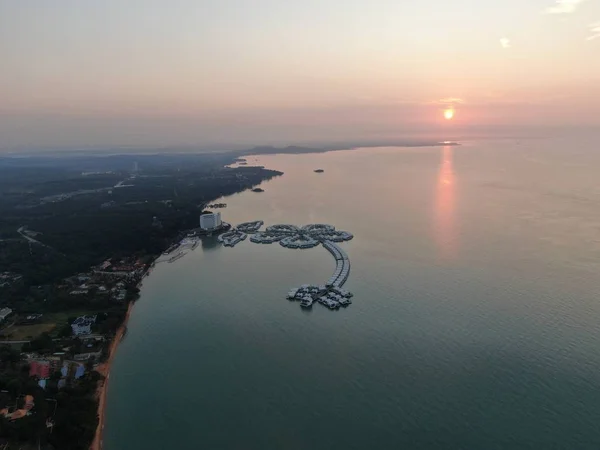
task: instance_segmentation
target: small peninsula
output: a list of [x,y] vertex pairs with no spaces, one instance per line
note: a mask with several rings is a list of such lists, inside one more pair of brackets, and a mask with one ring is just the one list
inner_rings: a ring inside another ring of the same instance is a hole
[[303,146],[291,145],[284,147],[277,147],[268,145],[262,146],[257,146],[251,149],[234,151],[235,154],[242,155],[237,159],[243,159],[243,156],[256,155],[297,154],[323,153],[332,151],[351,150],[361,148],[392,147],[410,148],[419,147],[460,146],[460,142],[450,141],[422,140],[351,140],[312,146]]

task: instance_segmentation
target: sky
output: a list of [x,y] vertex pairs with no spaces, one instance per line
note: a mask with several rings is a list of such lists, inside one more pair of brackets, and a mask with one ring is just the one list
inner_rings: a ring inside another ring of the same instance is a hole
[[[51,0],[0,0],[0,148],[87,148],[120,146],[153,147],[166,146],[273,145],[386,139],[427,139],[541,135],[559,130],[592,130],[600,125],[600,0],[401,0]],[[444,120],[444,109],[455,111],[453,120]]]

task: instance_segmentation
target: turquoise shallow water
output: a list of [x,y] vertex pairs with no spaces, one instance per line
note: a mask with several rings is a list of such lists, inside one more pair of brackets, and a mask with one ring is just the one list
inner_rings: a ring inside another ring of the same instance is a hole
[[326,222],[353,233],[356,239],[340,245],[348,252],[353,267],[346,287],[355,294],[351,307],[332,312],[318,305],[308,312],[284,298],[288,290],[304,283],[319,283],[329,278],[336,265],[325,249],[295,250],[243,242],[233,249],[220,247],[213,238],[176,263],[159,265],[145,283],[111,372],[104,449],[362,449],[366,448],[455,449],[596,449],[600,447],[600,330],[599,268],[600,190],[596,181],[600,160],[593,147],[557,141],[471,143],[457,148],[365,149],[318,154],[250,157],[249,162],[284,171],[286,175],[262,184],[264,194],[248,192],[225,199],[224,219],[232,223],[262,218],[266,224]]

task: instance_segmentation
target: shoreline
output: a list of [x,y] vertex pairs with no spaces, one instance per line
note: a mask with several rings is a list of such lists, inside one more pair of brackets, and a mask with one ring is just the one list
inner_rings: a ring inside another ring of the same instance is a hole
[[96,394],[98,401],[98,407],[97,414],[99,419],[94,438],[90,446],[90,450],[102,450],[103,446],[103,441],[102,437],[105,424],[105,418],[106,400],[111,366],[119,344],[123,338],[135,301],[130,301],[126,313],[125,317],[122,323],[119,327],[110,345],[109,355],[106,361],[94,369],[105,377],[103,381],[98,383]]
[[[95,396],[98,401],[97,413],[98,421],[94,437],[89,448],[91,450],[103,450],[103,434],[105,425],[106,403],[110,373],[113,360],[119,345],[126,331],[129,320],[135,304],[139,299],[139,294],[135,300],[129,301],[125,317],[117,330],[109,348],[109,354],[107,360],[97,366],[94,370],[103,376],[104,380],[98,382]],[[157,262],[161,262],[160,260],[161,254],[154,257],[153,261],[148,267],[136,285],[139,290],[145,278],[151,273]],[[181,247],[180,241],[189,231],[176,237],[176,242],[178,246],[174,251]],[[201,239],[197,234],[198,245]],[[196,248],[192,246],[192,251]],[[224,227],[224,230],[229,229]],[[230,227],[232,225],[226,224]]]

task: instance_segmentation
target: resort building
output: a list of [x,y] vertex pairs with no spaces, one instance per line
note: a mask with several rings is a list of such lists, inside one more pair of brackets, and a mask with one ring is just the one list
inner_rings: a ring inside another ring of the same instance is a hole
[[222,223],[220,211],[216,213],[206,213],[200,215],[200,228],[203,230],[210,230],[215,229],[221,227]]

